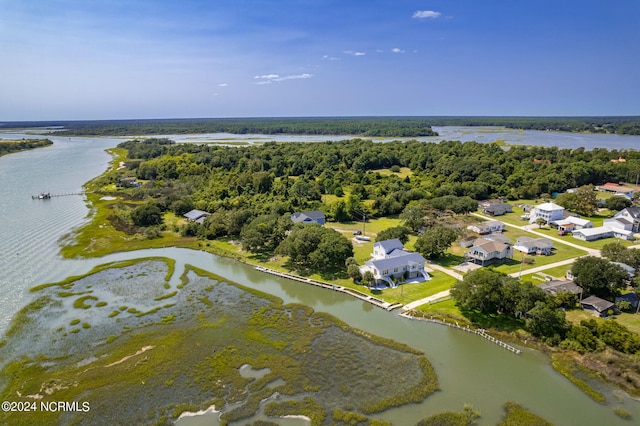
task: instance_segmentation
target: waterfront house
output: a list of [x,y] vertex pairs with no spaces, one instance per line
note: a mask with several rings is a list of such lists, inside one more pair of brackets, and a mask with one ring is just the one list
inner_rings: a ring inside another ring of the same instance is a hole
[[474,244],[465,254],[466,260],[483,266],[497,262],[503,262],[511,258],[513,254],[513,251],[511,245],[482,238],[478,238],[474,243]]
[[505,223],[498,221],[487,221],[467,226],[467,229],[471,231],[481,235],[496,232],[501,232],[505,230]]
[[412,280],[429,280],[430,276],[424,269],[425,259],[418,253],[405,250],[402,243],[397,239],[392,239],[374,243],[374,247],[371,260],[367,261],[364,265],[360,267],[360,272],[363,274],[368,271],[372,273],[374,277],[375,285],[384,284],[394,288],[400,282],[404,282]]
[[606,317],[609,315],[609,311],[616,312],[616,307],[614,303],[603,299],[596,296],[590,296],[587,298],[583,299],[580,303],[581,308],[586,311],[587,311],[596,316],[602,317]]
[[525,236],[518,238],[512,248],[527,254],[550,255],[553,249],[553,243],[550,239],[544,238],[533,238]]
[[557,220],[562,220],[564,213],[564,208],[552,202],[548,202],[535,206],[530,213],[529,218],[529,223],[535,223],[537,219],[542,218],[548,223]]
[[295,223],[310,224],[314,224],[325,225],[325,216],[323,212],[319,210],[313,210],[315,211],[296,212],[291,215],[291,220]]
[[204,221],[208,215],[211,215],[208,212],[195,209],[188,212],[183,215],[188,221],[203,224]]

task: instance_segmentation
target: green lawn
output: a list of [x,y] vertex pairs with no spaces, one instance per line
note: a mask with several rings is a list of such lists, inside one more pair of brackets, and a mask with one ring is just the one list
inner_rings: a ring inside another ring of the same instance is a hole
[[376,290],[370,291],[364,286],[356,286],[356,288],[365,293],[371,294],[388,302],[393,303],[399,303],[406,304],[416,300],[428,297],[450,288],[457,281],[452,277],[439,271],[436,271],[431,274],[431,280],[419,283],[409,283],[400,285],[395,288],[390,288],[382,290]]
[[403,179],[408,176],[412,176],[413,172],[407,167],[401,167],[399,172],[393,172],[389,169],[380,169],[372,170],[372,172],[377,173],[378,173],[383,176],[395,175],[396,176],[402,179]]
[[[614,316],[614,320],[627,328],[634,333],[640,333],[640,314],[625,313]],[[594,319],[597,321],[611,321],[611,319],[606,319],[597,317],[581,309],[575,309],[573,310],[566,311],[566,316],[567,320],[574,324],[579,324],[581,320],[587,320]]]
[[436,315],[440,316],[455,317],[463,319],[466,321],[457,307],[453,299],[449,299],[444,301],[438,302],[431,304],[425,304],[417,307],[416,309],[424,313]]

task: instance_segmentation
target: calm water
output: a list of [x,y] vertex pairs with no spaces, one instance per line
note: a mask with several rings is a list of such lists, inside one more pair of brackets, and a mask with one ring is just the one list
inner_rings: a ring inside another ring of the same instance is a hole
[[[554,146],[561,148],[573,148],[583,147],[587,149],[601,148],[612,149],[640,149],[640,136],[628,136],[601,134],[587,134],[537,131],[529,130],[523,131],[498,127],[482,126],[478,127],[458,126],[432,127],[440,135],[436,137],[401,138],[375,138],[376,141],[390,141],[396,139],[413,139],[430,142],[439,142],[443,140],[475,141],[487,143],[497,141],[503,141],[509,144],[521,145]],[[216,142],[221,143],[246,141],[250,143],[271,141],[284,142],[291,142],[295,141],[310,142],[330,140],[334,141],[349,138],[344,136],[308,135],[261,135],[257,134],[239,135],[221,133],[213,134],[187,135],[168,135],[167,137],[179,142]]]
[[102,259],[80,260],[62,260],[58,255],[60,238],[85,221],[88,210],[82,196],[59,197],[48,200],[32,200],[30,195],[45,191],[59,193],[79,191],[83,183],[102,172],[106,167],[110,157],[102,151],[118,143],[118,139],[92,138],[51,138],[55,144],[51,147],[0,157],[0,287],[0,331],[4,331],[14,313],[32,299],[28,289],[37,284],[59,280],[67,276],[88,272],[95,265],[109,261],[154,255],[160,255],[177,259],[177,271],[187,263],[206,269],[243,284],[275,295],[287,302],[304,303],[319,311],[328,312],[360,329],[409,344],[425,351],[435,367],[442,389],[423,403],[385,412],[380,417],[400,425],[411,424],[428,415],[447,410],[461,410],[464,403],[470,403],[483,414],[480,424],[496,424],[502,414],[501,405],[507,401],[516,401],[558,425],[624,425],[631,424],[613,415],[613,408],[619,407],[633,414],[635,419],[640,419],[640,404],[627,398],[619,392],[608,395],[609,405],[594,403],[566,380],[552,370],[544,356],[537,352],[525,350],[519,357],[477,337],[445,327],[407,320],[344,295],[258,273],[252,268],[232,260],[216,257],[204,252],[171,248],[110,255]]

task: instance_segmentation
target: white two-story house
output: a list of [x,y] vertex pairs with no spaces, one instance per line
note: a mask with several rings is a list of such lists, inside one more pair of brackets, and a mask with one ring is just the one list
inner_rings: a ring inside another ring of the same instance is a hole
[[359,269],[363,275],[368,271],[373,274],[376,285],[381,284],[385,284],[391,287],[397,286],[397,283],[405,282],[413,279],[420,280],[429,280],[430,276],[424,269],[425,259],[418,253],[405,250],[402,243],[397,239],[392,239],[374,243],[374,247],[371,260],[368,261]]

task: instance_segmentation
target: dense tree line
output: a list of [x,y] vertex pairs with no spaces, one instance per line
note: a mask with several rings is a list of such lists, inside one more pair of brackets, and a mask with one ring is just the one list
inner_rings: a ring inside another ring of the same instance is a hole
[[48,126],[63,126],[64,130],[57,133],[64,135],[132,135],[218,133],[247,134],[273,134],[324,135],[346,135],[372,137],[404,137],[437,136],[424,117],[314,117],[288,118],[231,118],[185,119],[116,120],[94,121],[68,121],[40,123],[4,123],[5,127],[23,127],[27,125]]
[[0,141],[0,156],[6,155],[11,153],[42,147],[51,145],[54,143],[48,139],[21,139],[23,140],[11,141]]
[[[315,143],[268,143],[240,148],[189,144],[172,144],[168,141],[154,140],[124,143],[119,146],[129,149],[131,158],[145,159],[136,170],[139,179],[197,181],[198,175],[204,178],[209,187],[206,196],[210,201],[257,194],[284,195],[290,193],[299,205],[318,200],[320,194],[341,194],[347,189],[362,200],[372,199],[374,208],[380,215],[398,214],[413,200],[429,199],[438,209],[447,203],[455,213],[468,210],[472,203],[467,199],[438,199],[445,196],[469,197],[475,200],[501,196],[512,199],[531,198],[589,184],[597,185],[609,181],[618,182],[635,178],[640,171],[640,151],[596,149],[592,150],[515,146],[505,149],[495,144],[465,143],[457,142],[425,143],[416,141],[377,143],[367,140],[356,139],[348,141]],[[372,170],[390,168],[395,165],[410,168],[414,175],[401,179],[394,175],[382,176]],[[628,159],[625,163],[611,163],[611,159],[621,157]]]
[[319,134],[400,137],[430,136],[438,134],[432,131],[431,126],[503,126],[509,128],[528,130],[625,134],[632,135],[640,135],[640,116],[601,116],[599,117],[310,117],[288,118],[230,118],[184,119],[114,120],[84,121],[16,122],[7,122],[1,123],[4,128],[14,128],[56,126],[65,127],[61,134],[76,135],[186,134],[223,132],[238,134]]

